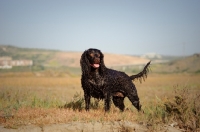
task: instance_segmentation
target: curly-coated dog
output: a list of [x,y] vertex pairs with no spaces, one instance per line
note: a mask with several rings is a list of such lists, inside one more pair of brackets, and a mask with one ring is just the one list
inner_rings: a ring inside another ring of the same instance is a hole
[[109,111],[110,107],[111,98],[112,99],[115,106],[117,107],[122,111],[124,111],[125,106],[124,105],[124,98],[127,97],[132,103],[135,108],[139,111],[141,108],[136,88],[132,81],[132,80],[137,79],[141,80],[143,78],[147,77],[147,72],[148,74],[150,62],[147,63],[142,72],[139,73],[135,75],[129,76],[123,72],[122,72],[107,68],[104,63],[104,56],[102,52],[100,50],[91,48],[85,51],[84,52],[81,57],[80,62],[81,67],[82,71],[82,76],[81,81],[82,87],[84,91],[85,105],[86,103],[85,109],[88,111],[90,107],[90,100],[91,96],[98,99],[104,99],[104,105],[105,111]]

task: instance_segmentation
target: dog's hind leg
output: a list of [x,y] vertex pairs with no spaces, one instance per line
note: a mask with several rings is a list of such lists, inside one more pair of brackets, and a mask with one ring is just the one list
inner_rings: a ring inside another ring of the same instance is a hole
[[127,96],[135,108],[139,111],[141,110],[141,106],[139,101],[139,97],[138,97],[137,93],[132,94],[134,93],[131,94],[130,92]]
[[122,111],[124,111],[125,106],[124,103],[124,97],[113,96],[112,100],[113,100],[114,105],[120,109]]

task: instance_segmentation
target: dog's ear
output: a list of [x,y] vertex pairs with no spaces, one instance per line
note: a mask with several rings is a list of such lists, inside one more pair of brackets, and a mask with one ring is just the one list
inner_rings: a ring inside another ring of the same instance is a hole
[[100,57],[100,64],[101,62],[100,67],[100,74],[104,75],[106,68],[106,67],[104,63],[104,55],[99,49]]
[[88,76],[91,69],[89,61],[87,57],[87,54],[88,50],[84,51],[84,52],[81,57],[80,62],[81,67],[82,71],[82,73],[84,76]]

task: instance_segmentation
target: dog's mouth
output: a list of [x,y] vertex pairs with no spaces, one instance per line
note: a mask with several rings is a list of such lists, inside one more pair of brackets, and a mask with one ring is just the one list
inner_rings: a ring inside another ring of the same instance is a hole
[[100,64],[89,64],[94,68],[99,68]]

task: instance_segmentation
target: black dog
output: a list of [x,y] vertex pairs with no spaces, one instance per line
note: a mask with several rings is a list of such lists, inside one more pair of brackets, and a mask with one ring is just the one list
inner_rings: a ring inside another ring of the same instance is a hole
[[110,109],[110,105],[111,99],[112,98],[114,105],[120,109],[122,112],[125,108],[124,103],[124,98],[128,96],[129,99],[138,111],[142,108],[139,102],[139,97],[138,97],[136,88],[132,81],[132,80],[136,79],[140,79],[147,77],[147,74],[149,70],[148,67],[150,64],[150,62],[147,63],[142,72],[141,72],[136,75],[129,76],[123,72],[118,71],[107,68],[106,67],[104,63],[104,56],[100,50],[96,49],[87,49],[82,55],[80,61],[80,63],[82,71],[82,77],[81,79],[82,87],[84,91],[84,95],[86,107],[84,108],[88,111],[89,109],[91,96],[98,99],[105,99],[105,111],[107,111]]

